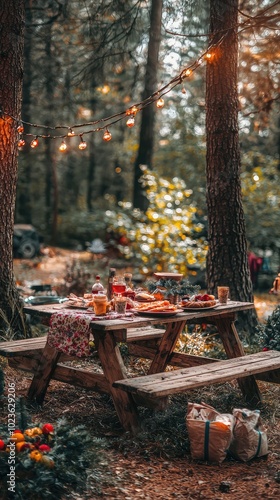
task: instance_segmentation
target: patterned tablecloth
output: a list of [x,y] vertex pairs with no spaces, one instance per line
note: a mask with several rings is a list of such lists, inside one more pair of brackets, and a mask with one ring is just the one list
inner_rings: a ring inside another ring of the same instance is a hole
[[[83,312],[78,310],[68,311],[63,310],[58,312],[53,313],[50,319],[48,335],[47,340],[48,344],[60,351],[71,356],[85,357],[90,355],[90,347],[89,343],[91,330],[90,325],[92,321],[100,321],[101,317],[97,317],[94,313]],[[116,319],[123,318],[125,315],[118,315],[115,313],[108,314],[103,319]]]

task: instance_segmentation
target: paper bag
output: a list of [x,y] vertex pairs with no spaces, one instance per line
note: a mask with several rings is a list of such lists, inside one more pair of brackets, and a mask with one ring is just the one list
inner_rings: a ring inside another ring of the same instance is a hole
[[193,459],[202,460],[213,462],[220,463],[226,458],[227,452],[233,436],[234,417],[230,414],[222,414],[218,412],[213,408],[205,404],[188,403],[188,407],[186,421],[190,444],[191,455]]
[[242,461],[248,461],[254,458],[266,455],[268,454],[268,446],[266,430],[264,428],[262,424],[259,410],[252,411],[247,409],[234,409],[233,414],[235,421],[233,432],[233,439],[229,449],[230,454],[235,458]]

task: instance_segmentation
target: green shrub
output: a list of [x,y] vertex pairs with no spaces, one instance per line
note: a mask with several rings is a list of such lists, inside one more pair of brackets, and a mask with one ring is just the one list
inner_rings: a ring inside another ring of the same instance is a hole
[[264,350],[272,349],[280,351],[280,305],[278,305],[271,315],[268,318],[265,324],[257,326],[257,335],[262,346]]

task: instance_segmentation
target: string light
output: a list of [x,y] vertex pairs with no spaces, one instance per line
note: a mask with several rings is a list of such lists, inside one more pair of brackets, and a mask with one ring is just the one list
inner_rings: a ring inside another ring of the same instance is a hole
[[67,135],[69,137],[74,137],[75,135],[75,134],[72,129],[73,128],[69,128]]
[[135,125],[135,120],[134,116],[131,116],[131,118],[130,116],[126,122],[127,127],[131,128],[132,127]]
[[65,152],[67,149],[67,145],[65,141],[63,139],[59,147],[59,151],[61,152]]
[[38,144],[39,144],[38,137],[37,135],[31,142],[30,145],[30,147],[34,149],[37,148]]
[[164,100],[163,98],[159,98],[156,103],[157,108],[158,108],[160,109],[164,107]]
[[[137,113],[155,102],[159,109],[164,106],[164,101],[163,96],[174,89],[177,85],[182,83],[183,79],[191,76],[196,69],[205,61],[208,61],[215,57],[226,34],[223,34],[218,42],[214,45],[208,47],[206,51],[199,56],[195,61],[185,68],[176,76],[170,81],[144,100],[133,105],[125,111],[122,111],[108,117],[89,122],[74,125],[75,129],[87,127],[87,130],[80,133],[75,133],[70,125],[57,125],[55,126],[34,124],[22,121],[22,122],[0,109],[0,113],[7,116],[12,119],[17,123],[17,129],[23,133],[23,125],[27,125],[34,128],[39,128],[47,130],[46,134],[37,134],[27,133],[23,135],[34,137],[30,144],[33,149],[38,146],[38,138],[49,139],[64,139],[69,137],[80,136],[82,141],[79,145],[79,149],[84,150],[87,146],[86,142],[82,139],[82,134],[89,134],[104,130],[103,139],[107,143],[113,138],[107,127],[115,124],[127,116],[128,118],[126,123],[128,127],[132,127],[135,123],[135,116]],[[50,130],[62,130],[66,128],[66,132],[59,135],[50,133]],[[105,123],[108,125],[89,129],[89,127],[96,124]],[[182,93],[187,93],[183,86]],[[65,147],[63,144],[62,151],[65,151]],[[159,94],[162,97],[158,98]]]
[[22,122],[20,122],[17,128],[17,130],[21,135],[24,131],[24,128]]
[[214,53],[212,52],[206,52],[205,56],[204,54],[204,59],[209,62],[211,62],[212,61],[214,57]]
[[80,150],[85,150],[87,146],[87,144],[84,140],[81,134],[80,138],[80,142],[81,141],[78,147],[79,147]]
[[108,129],[106,129],[103,135],[103,139],[105,142],[109,142],[112,138],[112,134],[110,133]]
[[21,148],[25,146],[25,140],[22,138],[20,138],[18,142],[18,147]]
[[136,107],[135,105],[130,108],[126,110],[126,115],[128,116],[132,115],[136,115],[136,114],[138,111],[137,105]]

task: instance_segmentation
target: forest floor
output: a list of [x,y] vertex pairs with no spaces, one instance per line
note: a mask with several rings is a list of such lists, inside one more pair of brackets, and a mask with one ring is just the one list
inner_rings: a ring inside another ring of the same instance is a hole
[[[94,393],[57,382],[52,380],[44,403],[42,408],[30,407],[31,417],[34,422],[55,422],[64,416],[71,426],[85,425],[91,437],[105,439],[106,445],[100,452],[102,457],[99,463],[94,465],[95,471],[89,471],[87,484],[82,492],[69,491],[63,498],[74,500],[84,499],[94,500],[100,498],[132,500],[136,499],[155,500],[187,499],[192,500],[236,500],[254,498],[270,500],[280,498],[280,386],[259,382],[259,386],[264,400],[259,408],[263,422],[267,430],[269,449],[267,456],[244,463],[228,458],[219,465],[192,460],[190,452],[190,445],[186,429],[186,412],[188,402],[206,402],[222,413],[232,413],[233,408],[245,408],[246,406],[236,382],[206,387],[183,395],[171,398],[168,408],[162,412],[141,409],[142,430],[134,439],[121,429],[111,400],[108,396]],[[43,258],[36,261],[14,261],[15,274],[18,282],[41,280],[42,283],[50,283],[60,285],[65,275],[66,265],[73,258],[92,264],[94,273],[102,263],[105,267],[108,263],[96,262],[87,254],[54,249],[50,249]],[[18,396],[25,395],[31,379],[30,375],[10,368],[4,363],[5,382],[15,382]],[[255,303],[260,322],[264,321],[279,302],[278,298],[265,294],[255,296]],[[127,359],[128,370],[142,371],[143,367],[139,361]]]

